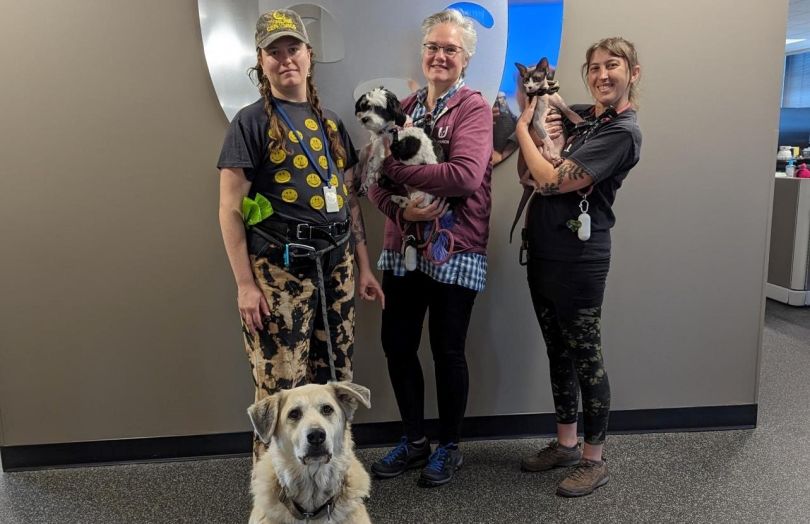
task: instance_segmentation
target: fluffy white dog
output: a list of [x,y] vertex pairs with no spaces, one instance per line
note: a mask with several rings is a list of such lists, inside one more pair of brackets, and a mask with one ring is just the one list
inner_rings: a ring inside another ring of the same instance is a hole
[[367,388],[348,382],[334,382],[324,385],[311,384],[288,390],[283,390],[250,406],[248,413],[256,433],[263,442],[271,444],[269,449],[254,466],[252,476],[253,508],[249,524],[265,524],[342,523],[365,524],[370,522],[364,503],[369,494],[370,484],[369,476],[355,456],[350,424],[358,403],[370,408],[370,393]]
[[[371,133],[371,146],[368,154],[366,175],[360,187],[365,193],[371,185],[379,182],[381,175],[381,168],[385,155],[385,145],[386,135],[390,135],[392,157],[408,165],[434,164],[442,160],[441,148],[433,142],[423,129],[416,127],[403,127],[408,119],[394,93],[380,86],[364,94],[358,99],[355,105],[356,116],[364,127]],[[432,202],[433,196],[412,188],[407,188],[409,197],[395,196],[391,199],[404,208],[410,198],[420,195],[425,196],[421,206],[426,206]]]

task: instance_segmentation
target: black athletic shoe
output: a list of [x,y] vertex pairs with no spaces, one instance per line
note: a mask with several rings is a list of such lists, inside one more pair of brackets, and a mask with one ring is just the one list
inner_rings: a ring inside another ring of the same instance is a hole
[[462,455],[456,444],[451,443],[437,448],[430,457],[428,463],[422,472],[419,480],[419,484],[426,487],[433,487],[445,484],[451,480],[456,470],[461,468],[463,461]]
[[426,439],[420,447],[409,442],[406,437],[402,437],[399,444],[385,455],[384,457],[372,464],[371,471],[379,478],[389,478],[397,476],[409,469],[424,466],[431,455],[431,448],[429,443]]

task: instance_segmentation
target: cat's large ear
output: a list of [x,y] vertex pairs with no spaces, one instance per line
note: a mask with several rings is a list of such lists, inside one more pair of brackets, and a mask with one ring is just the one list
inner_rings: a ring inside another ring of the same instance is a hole
[[556,71],[553,69],[549,69],[548,73],[547,74],[547,80],[549,81],[553,81],[555,74]]
[[527,70],[526,66],[516,62],[515,65],[519,72],[521,76],[521,77],[525,76]]
[[537,70],[548,70],[549,65],[547,57],[542,57],[540,61],[538,63],[536,67]]

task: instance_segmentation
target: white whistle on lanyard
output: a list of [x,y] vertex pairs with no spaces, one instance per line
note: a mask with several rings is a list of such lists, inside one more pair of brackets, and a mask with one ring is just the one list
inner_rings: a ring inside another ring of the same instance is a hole
[[417,266],[417,250],[415,246],[411,245],[407,245],[405,249],[404,258],[404,264],[407,271],[414,271]]
[[580,222],[580,226],[577,231],[578,238],[582,241],[586,241],[590,238],[591,230],[591,219],[588,214],[583,212],[579,215],[577,220]]
[[589,207],[589,203],[587,200],[587,194],[582,195],[582,199],[579,204],[579,208],[581,212],[577,219],[581,225],[577,230],[577,236],[582,241],[586,241],[590,238],[591,230],[591,219],[588,213]]

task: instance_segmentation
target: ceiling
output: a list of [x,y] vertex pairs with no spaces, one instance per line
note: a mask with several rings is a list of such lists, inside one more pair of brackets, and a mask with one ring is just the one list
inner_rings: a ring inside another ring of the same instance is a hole
[[786,39],[799,39],[803,38],[806,40],[790,44],[786,44],[785,49],[785,54],[793,54],[810,51],[810,0],[790,0],[788,18]]

